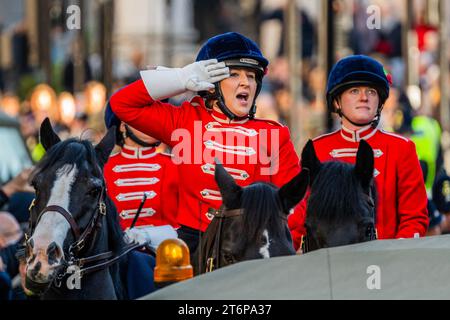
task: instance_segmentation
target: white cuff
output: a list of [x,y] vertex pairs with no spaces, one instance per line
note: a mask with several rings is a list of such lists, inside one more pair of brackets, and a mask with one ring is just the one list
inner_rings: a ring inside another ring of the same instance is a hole
[[164,226],[145,227],[141,229],[141,230],[145,232],[145,237],[151,247],[152,247],[156,250],[160,243],[167,239],[171,239],[178,238],[178,235],[176,231],[172,226],[168,225],[162,225]]
[[140,72],[141,77],[149,94],[152,98],[156,100],[160,100],[172,97],[180,94],[186,91],[185,85],[181,80],[179,74],[179,69],[175,68],[159,68],[152,70],[145,70]]

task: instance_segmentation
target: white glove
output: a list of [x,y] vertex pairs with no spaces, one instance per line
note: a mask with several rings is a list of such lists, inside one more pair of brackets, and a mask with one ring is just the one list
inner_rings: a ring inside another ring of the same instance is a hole
[[164,99],[178,95],[188,90],[195,92],[206,90],[214,88],[214,83],[229,77],[229,68],[225,66],[225,62],[219,62],[215,59],[209,59],[192,63],[182,68],[174,68],[158,67],[152,70],[145,70],[140,72],[141,77],[145,85],[147,90],[153,99],[158,100]]
[[124,239],[126,243],[130,243],[134,242],[136,243],[143,244],[147,243],[156,250],[156,249],[163,240],[169,239],[178,238],[178,235],[176,231],[172,226],[168,225],[162,225],[164,226],[148,227],[126,229]]

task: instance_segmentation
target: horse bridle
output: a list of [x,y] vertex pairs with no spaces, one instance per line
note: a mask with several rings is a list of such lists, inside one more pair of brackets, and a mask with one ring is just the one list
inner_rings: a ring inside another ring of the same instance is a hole
[[214,239],[213,247],[211,248],[210,246],[206,248],[207,257],[206,266],[206,272],[212,272],[213,270],[221,267],[220,262],[221,235],[222,233],[223,221],[227,218],[237,217],[242,215],[242,210],[240,209],[227,210],[224,206],[221,206],[219,210],[210,210],[210,213],[214,215],[214,219],[215,218],[219,219],[219,224]]
[[[368,204],[372,209],[373,219],[373,223],[370,223],[366,231],[366,235],[367,241],[378,240],[378,235],[377,230],[375,226],[376,222],[376,215],[375,204],[373,200],[372,192],[370,189],[368,194],[365,195],[367,196],[366,200]],[[306,235],[302,235],[301,240],[300,247],[303,254],[310,252],[312,247],[311,238],[308,234],[311,233],[306,230]],[[314,242],[317,248],[321,248],[316,237]],[[310,229],[307,226],[306,229]]]
[[[68,259],[63,259],[62,266],[58,271],[53,281],[57,287],[60,287],[62,279],[69,274],[68,269],[72,266],[78,267],[77,273],[81,280],[83,276],[106,268],[116,263],[125,255],[131,251],[143,246],[137,243],[127,246],[121,253],[116,255],[113,251],[109,251],[92,256],[84,257],[79,257],[89,239],[90,244],[89,249],[85,252],[89,252],[93,247],[96,241],[98,233],[102,227],[102,220],[107,214],[105,199],[105,190],[103,187],[97,201],[98,205],[85,230],[81,233],[78,225],[74,218],[67,210],[60,206],[52,205],[45,207],[40,213],[34,226],[32,219],[32,213],[35,207],[35,201],[34,199],[29,209],[30,213],[30,219],[29,234],[25,233],[27,252],[32,252],[32,248],[30,242],[31,237],[42,216],[47,212],[56,212],[63,216],[70,226],[76,240],[69,246],[68,253]],[[87,267],[89,265],[103,260],[103,262]],[[45,285],[50,287],[51,283]],[[31,278],[27,280],[32,282]]]

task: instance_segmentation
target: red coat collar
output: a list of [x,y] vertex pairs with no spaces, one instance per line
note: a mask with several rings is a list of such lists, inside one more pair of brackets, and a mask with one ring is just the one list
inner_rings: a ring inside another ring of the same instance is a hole
[[346,140],[352,142],[359,142],[361,139],[368,140],[373,136],[374,136],[378,129],[374,128],[370,125],[357,130],[350,130],[343,126],[340,132],[342,137]]
[[211,116],[218,122],[224,124],[243,124],[247,122],[248,122],[249,119],[247,117],[234,120],[230,121],[230,119],[226,117],[223,113],[213,109],[211,112]]
[[121,155],[126,158],[131,159],[147,159],[152,157],[156,155],[157,153],[156,149],[155,147],[145,148],[138,148],[125,145],[124,145],[121,150]]

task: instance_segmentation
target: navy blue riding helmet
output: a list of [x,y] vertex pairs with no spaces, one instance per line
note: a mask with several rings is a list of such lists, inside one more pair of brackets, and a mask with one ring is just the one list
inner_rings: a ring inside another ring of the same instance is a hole
[[152,144],[147,143],[138,138],[129,128],[125,123],[125,132],[121,132],[120,129],[121,120],[118,118],[112,110],[109,101],[106,106],[105,111],[104,119],[107,130],[114,126],[116,127],[116,145],[123,146],[125,137],[128,137],[136,143],[144,147],[156,147],[160,145],[160,142]]
[[346,90],[355,86],[369,86],[376,89],[380,98],[380,102],[377,113],[374,120],[364,124],[356,124],[346,117],[351,123],[357,126],[365,126],[371,124],[375,128],[378,124],[383,106],[389,95],[391,81],[391,77],[386,71],[381,63],[370,57],[362,55],[352,55],[342,59],[335,64],[330,72],[327,84],[326,96],[328,107],[333,111],[338,113],[340,117],[345,116],[340,109],[336,110],[333,106],[333,100]]
[[[229,32],[227,33],[218,35],[211,38],[202,46],[197,56],[196,61],[216,59],[220,62],[225,62],[226,66],[233,67],[248,68],[256,72],[257,87],[255,97],[250,110],[248,117],[253,119],[256,112],[256,99],[261,89],[262,83],[262,79],[266,73],[269,62],[262,54],[257,44],[252,40],[236,32]],[[225,104],[224,99],[219,83],[215,83],[215,92],[211,94],[205,91],[198,93],[206,99],[206,104],[208,108],[212,108],[211,101],[218,100],[218,105],[222,112],[231,120],[237,118]]]

